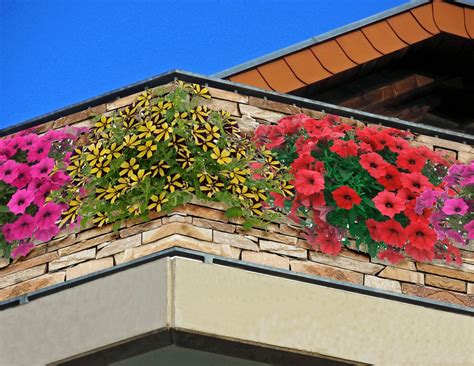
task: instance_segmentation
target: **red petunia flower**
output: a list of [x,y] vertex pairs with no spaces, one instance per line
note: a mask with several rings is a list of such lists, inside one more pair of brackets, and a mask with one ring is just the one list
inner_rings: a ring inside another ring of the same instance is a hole
[[298,192],[304,195],[309,196],[313,194],[317,193],[323,189],[324,189],[324,179],[323,175],[319,172],[308,170],[303,169],[298,171],[298,174],[295,180],[295,187]]
[[405,230],[400,223],[393,219],[391,219],[381,223],[378,232],[380,233],[380,237],[383,242],[394,247],[403,247],[406,241],[406,235]]
[[393,138],[391,135],[390,135],[385,131],[380,131],[375,134],[369,137],[369,142],[375,151],[376,150],[382,150],[392,142]]
[[297,198],[302,205],[306,207],[312,207],[312,208],[325,206],[326,202],[325,201],[324,195],[322,191],[318,192],[309,196],[302,196],[298,195]]
[[388,165],[385,170],[385,174],[382,176],[376,179],[385,189],[390,191],[399,189],[401,186],[400,177],[400,173],[397,168],[392,165]]
[[334,152],[340,156],[346,158],[344,157],[353,156],[357,156],[358,148],[356,143],[352,140],[346,141],[340,140],[336,140],[333,146],[331,146],[330,150]]
[[361,155],[360,160],[360,164],[363,168],[367,170],[370,175],[375,178],[378,178],[384,175],[386,168],[388,164],[379,154],[375,153],[369,153]]
[[388,260],[391,264],[396,264],[403,260],[404,258],[403,254],[399,252],[397,252],[390,248],[387,249],[378,253],[378,257],[382,260]]
[[396,137],[391,140],[387,146],[389,149],[391,151],[395,153],[400,153],[410,148],[410,146],[408,142],[402,138],[400,138]]
[[371,238],[375,241],[381,241],[381,237],[379,229],[380,227],[380,222],[377,221],[373,219],[367,219],[365,222],[366,225],[369,231]]
[[410,223],[406,229],[406,233],[411,245],[418,249],[425,250],[432,250],[435,244],[437,239],[437,235],[435,231],[428,226],[428,223],[422,220],[418,220]]
[[320,232],[316,238],[316,242],[319,246],[322,252],[326,254],[329,254],[334,256],[338,254],[341,250],[342,246],[340,241],[334,234],[329,231],[327,232]]
[[419,172],[425,167],[426,159],[419,154],[416,149],[409,149],[404,151],[403,151],[398,155],[397,160],[397,166],[410,172]]
[[359,205],[361,201],[361,197],[357,193],[355,190],[347,186],[341,186],[333,191],[332,194],[333,197],[339,207],[344,209],[349,210],[355,205]]
[[384,190],[377,195],[372,201],[374,202],[375,206],[383,215],[393,218],[395,214],[399,213],[403,211],[405,207],[403,200],[398,197],[393,193],[386,190]]
[[411,173],[406,173],[401,175],[400,180],[403,187],[409,190],[414,193],[421,193],[428,188],[432,188],[434,186],[429,182],[428,178],[419,172],[415,172]]
[[433,260],[435,256],[435,254],[433,250],[423,249],[418,248],[410,243],[406,245],[404,249],[407,254],[417,261],[421,262],[426,261],[428,262]]
[[314,157],[312,157],[310,153],[304,153],[306,154],[302,154],[296,159],[295,159],[291,165],[291,170],[294,175],[298,172],[302,170],[313,170],[316,161]]

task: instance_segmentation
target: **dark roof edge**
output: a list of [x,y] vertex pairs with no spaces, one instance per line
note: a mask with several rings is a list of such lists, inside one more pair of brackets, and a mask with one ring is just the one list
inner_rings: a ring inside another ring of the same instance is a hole
[[179,70],[172,70],[167,72],[95,97],[52,112],[0,130],[0,137],[24,130],[101,104],[111,102],[118,98],[124,97],[141,91],[145,89],[159,86],[178,79],[183,81],[206,85],[228,91],[237,92],[249,96],[257,97],[305,108],[324,111],[328,113],[360,120],[367,122],[406,130],[468,144],[474,144],[474,135],[440,128],[370,113],[310,99],[259,89],[251,86]]
[[411,2],[397,6],[374,15],[327,32],[290,46],[276,51],[216,73],[212,75],[213,77],[224,78],[241,72],[246,70],[300,50],[317,44],[340,35],[362,27],[400,13],[431,2],[431,0],[413,0]]
[[459,4],[464,5],[469,7],[474,8],[474,1],[472,0],[450,0],[450,2]]

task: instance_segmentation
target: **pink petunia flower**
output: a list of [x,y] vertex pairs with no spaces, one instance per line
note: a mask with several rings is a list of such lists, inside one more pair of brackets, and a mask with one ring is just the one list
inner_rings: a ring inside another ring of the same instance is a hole
[[462,198],[452,198],[454,199],[450,199],[446,200],[444,205],[441,211],[448,215],[465,215],[467,212],[469,207],[466,203]]
[[52,185],[49,181],[45,181],[41,187],[34,191],[33,190],[34,194],[35,197],[33,203],[38,206],[42,206],[44,203],[46,198],[50,193],[53,189]]
[[464,224],[464,229],[467,231],[468,239],[474,239],[474,220],[472,220],[465,225]]
[[31,167],[31,176],[36,179],[47,178],[52,170],[54,166],[54,160],[51,158],[45,158],[36,164]]
[[15,233],[15,238],[18,240],[28,239],[31,238],[35,229],[35,221],[34,219],[31,215],[27,214],[23,214],[18,220],[13,223],[14,228],[13,229]]
[[8,160],[1,166],[0,167],[0,180],[1,180],[9,184],[11,184],[17,177],[17,171],[19,164],[12,160]]
[[16,259],[17,258],[23,256],[23,257],[29,254],[29,253],[34,247],[34,245],[32,243],[28,242],[26,243],[20,243],[11,253],[12,258]]
[[30,133],[31,134],[24,135],[22,141],[19,148],[25,151],[29,151],[34,144],[39,140],[38,136],[36,134]]
[[8,204],[7,205],[11,212],[15,214],[23,214],[28,206],[33,202],[34,196],[32,192],[25,189],[21,189],[16,191],[12,196]]
[[65,173],[62,171],[56,171],[51,177],[51,179],[54,185],[58,187],[58,188],[70,182],[71,180],[70,176]]
[[19,164],[17,167],[16,175],[17,174],[16,178],[11,184],[19,189],[23,188],[24,187],[28,184],[31,179],[30,168],[28,164]]
[[44,242],[51,240],[53,237],[59,233],[59,227],[55,225],[42,229],[39,229],[35,231],[35,235],[36,239],[37,239]]
[[47,157],[51,148],[51,143],[42,139],[40,139],[34,143],[28,153],[27,158],[29,162],[41,161],[43,159]]
[[35,216],[36,223],[39,229],[48,228],[55,225],[55,222],[60,218],[62,211],[61,207],[53,202],[50,202],[45,205],[39,208],[39,209]]
[[2,230],[3,235],[6,241],[9,243],[10,243],[17,239],[16,238],[14,229],[14,225],[12,223],[8,223],[8,224],[3,225]]

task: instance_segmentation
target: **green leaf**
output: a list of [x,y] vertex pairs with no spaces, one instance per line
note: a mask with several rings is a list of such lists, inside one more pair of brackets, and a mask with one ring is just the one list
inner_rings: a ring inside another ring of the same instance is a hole
[[242,208],[238,207],[231,207],[225,211],[225,216],[228,218],[240,217],[243,216],[243,212]]

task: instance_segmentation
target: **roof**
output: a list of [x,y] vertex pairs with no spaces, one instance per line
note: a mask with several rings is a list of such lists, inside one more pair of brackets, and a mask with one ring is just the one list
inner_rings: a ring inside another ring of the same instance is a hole
[[420,0],[411,2],[308,40],[216,74],[214,76],[264,89],[287,93],[291,92],[349,70],[355,69],[369,62],[383,57],[440,34],[448,34],[468,40],[474,39],[474,2],[462,0],[448,2],[438,1]]

